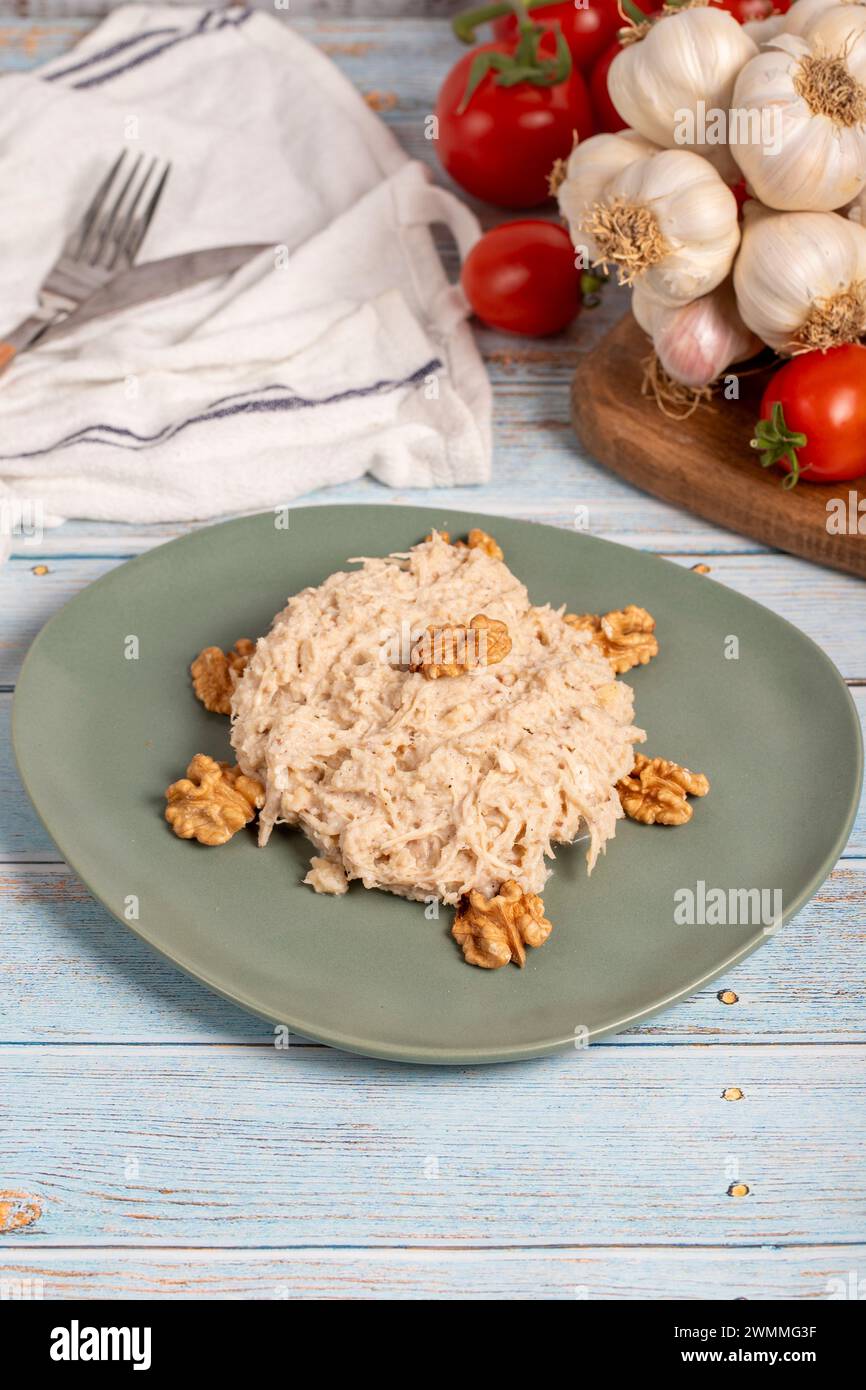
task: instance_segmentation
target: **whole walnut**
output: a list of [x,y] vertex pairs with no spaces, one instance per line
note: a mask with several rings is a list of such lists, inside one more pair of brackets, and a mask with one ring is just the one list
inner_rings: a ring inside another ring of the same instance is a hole
[[239,830],[251,821],[264,803],[264,788],[258,780],[243,774],[240,768],[221,763],[203,754],[196,754],[188,765],[186,777],[171,784],[167,789],[165,817],[178,837],[197,840],[204,845],[213,846],[225,843]]
[[489,899],[474,889],[460,902],[452,928],[452,934],[462,948],[466,962],[486,969],[497,969],[513,961],[522,968],[525,963],[527,945],[537,948],[545,943],[553,927],[544,915],[544,905],[540,896],[524,892],[515,880],[507,880],[501,886],[498,894]]

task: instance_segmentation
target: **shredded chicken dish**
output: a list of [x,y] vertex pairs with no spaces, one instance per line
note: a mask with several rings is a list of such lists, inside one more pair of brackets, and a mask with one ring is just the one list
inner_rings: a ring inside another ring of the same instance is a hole
[[[317,850],[305,882],[319,892],[343,893],[351,880],[411,898],[458,904],[473,892],[490,899],[511,880],[527,895],[542,892],[556,845],[587,836],[590,871],[624,811],[617,785],[632,772],[642,731],[634,726],[632,689],[614,678],[611,662],[590,631],[552,606],[535,607],[494,544],[454,544],[435,532],[409,551],[365,560],[290,598],[237,677],[231,697],[232,742],[241,774],[262,784],[259,841],[265,845],[275,824],[299,825]],[[447,649],[427,660],[423,645],[439,635]]]

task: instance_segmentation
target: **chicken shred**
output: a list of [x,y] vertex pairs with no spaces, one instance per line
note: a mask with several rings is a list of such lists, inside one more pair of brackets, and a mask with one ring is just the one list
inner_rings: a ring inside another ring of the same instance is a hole
[[[632,690],[612,677],[609,664],[587,634],[566,624],[562,609],[535,607],[504,561],[479,549],[452,546],[436,532],[408,552],[359,560],[360,569],[337,573],[292,597],[258,645],[232,696],[232,740],[239,766],[267,789],[260,819],[260,843],[266,843],[275,823],[298,825],[317,849],[307,882],[318,891],[344,891],[348,879],[410,898],[455,904],[473,889],[489,897],[509,878],[531,893],[542,892],[555,846],[587,834],[590,871],[623,813],[616,785],[633,767],[633,745],[645,737],[632,723]],[[464,623],[477,611],[506,623],[513,646],[504,661],[449,680],[429,681],[408,669],[412,643],[429,624]]]

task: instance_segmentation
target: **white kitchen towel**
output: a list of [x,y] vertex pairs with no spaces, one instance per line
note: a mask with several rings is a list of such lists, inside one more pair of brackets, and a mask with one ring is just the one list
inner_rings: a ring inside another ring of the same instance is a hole
[[210,246],[262,241],[268,248],[235,274],[91,324],[21,355],[0,380],[0,503],[8,514],[38,507],[48,520],[81,517],[132,522],[191,521],[284,503],[307,491],[371,473],[384,483],[404,487],[478,483],[490,476],[490,387],[468,325],[465,298],[448,280],[433,242],[431,224],[445,223],[464,255],[479,234],[475,217],[404,154],[385,126],[324,55],[275,18],[237,7],[216,12],[132,5],[117,11],[71,53],[35,72],[0,79],[0,337],[35,309],[38,287],[104,174],[124,145],[172,160],[172,174],[140,258],[149,260]]

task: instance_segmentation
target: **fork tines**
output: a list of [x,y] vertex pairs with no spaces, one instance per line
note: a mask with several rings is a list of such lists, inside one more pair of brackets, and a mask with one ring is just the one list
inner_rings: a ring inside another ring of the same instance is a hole
[[155,157],[147,161],[142,153],[135,155],[124,150],[103,179],[79,226],[66,248],[66,254],[76,261],[107,270],[121,269],[133,263],[162,196],[171,167],[167,162]]

